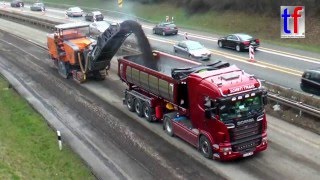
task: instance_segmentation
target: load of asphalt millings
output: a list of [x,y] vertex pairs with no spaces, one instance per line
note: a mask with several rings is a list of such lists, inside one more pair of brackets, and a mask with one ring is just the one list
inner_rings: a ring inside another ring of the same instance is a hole
[[141,64],[142,64],[152,69],[157,69],[157,65],[152,53],[152,49],[150,45],[149,41],[144,32],[141,25],[137,22],[132,20],[127,20],[121,23],[121,30],[132,32],[135,36],[137,41],[138,47],[140,50],[142,54],[141,53],[142,60]]

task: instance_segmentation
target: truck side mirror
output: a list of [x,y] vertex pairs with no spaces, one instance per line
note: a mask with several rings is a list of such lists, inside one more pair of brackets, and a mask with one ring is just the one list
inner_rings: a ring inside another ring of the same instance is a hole
[[268,104],[268,99],[266,95],[264,95],[263,97],[262,95],[263,104],[266,105]]
[[264,91],[262,95],[262,97],[263,105],[267,105],[268,104],[267,91]]
[[207,108],[205,110],[205,117],[208,119],[210,119],[212,115],[211,113],[211,109]]

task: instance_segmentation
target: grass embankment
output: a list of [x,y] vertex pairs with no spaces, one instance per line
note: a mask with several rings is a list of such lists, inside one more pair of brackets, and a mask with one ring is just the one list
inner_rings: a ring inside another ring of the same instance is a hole
[[93,0],[88,1],[86,0],[45,0],[43,1],[58,4],[65,4],[96,8],[119,11],[130,14],[155,22],[163,21],[166,15],[173,16],[175,17],[176,24],[181,27],[213,33],[220,35],[225,35],[230,33],[241,32],[249,33],[263,40],[262,41],[295,48],[305,50],[307,50],[320,53],[320,22],[319,18],[311,19],[310,18],[306,20],[306,38],[302,39],[280,39],[280,18],[269,17],[258,14],[250,14],[235,12],[217,12],[211,11],[207,13],[193,15],[191,16],[186,13],[183,8],[179,8],[171,4],[166,3],[158,4],[142,4],[125,1],[122,9],[119,8],[116,0],[109,1]]
[[8,85],[0,76],[0,179],[95,179],[82,162],[70,149],[65,146],[63,150],[59,152],[56,134],[49,128],[44,119],[29,106],[26,101],[19,96],[16,92],[11,89],[7,89]]

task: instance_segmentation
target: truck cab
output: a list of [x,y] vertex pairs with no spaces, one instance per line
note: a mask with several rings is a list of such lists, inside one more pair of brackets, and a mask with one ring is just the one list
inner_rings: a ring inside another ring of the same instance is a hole
[[[229,160],[237,158],[250,156],[267,148],[266,118],[264,108],[264,104],[266,104],[266,92],[261,87],[261,83],[254,77],[242,71],[235,66],[232,66],[218,70],[206,70],[191,74],[187,77],[186,82],[188,93],[188,113],[184,114],[180,112],[179,117],[174,115],[166,119],[164,127],[168,134],[175,135],[185,140],[198,148],[205,157],[210,158],[215,158],[221,160]],[[170,122],[172,127],[170,129]]]

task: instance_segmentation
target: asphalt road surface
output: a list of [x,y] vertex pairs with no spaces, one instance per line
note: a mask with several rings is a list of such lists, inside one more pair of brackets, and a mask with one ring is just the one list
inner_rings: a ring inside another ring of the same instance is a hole
[[[67,108],[63,112],[76,119],[74,124],[67,120],[63,122],[78,131],[85,131],[86,136],[103,155],[100,160],[108,164],[111,172],[120,178],[138,179],[142,177],[149,179],[211,179],[220,178],[215,171],[229,179],[318,179],[320,175],[320,139],[319,135],[309,132],[268,115],[268,128],[269,146],[268,150],[254,156],[236,161],[223,163],[203,158],[199,152],[178,138],[172,138],[163,132],[160,123],[149,123],[128,111],[122,103],[124,86],[116,75],[116,60],[112,61],[111,71],[107,79],[102,82],[93,81],[80,85],[71,80],[62,79],[47,58],[47,52],[25,41],[2,32],[0,36],[1,44],[0,49],[1,57],[0,62],[3,67],[14,73],[19,72],[27,74],[26,83],[33,83],[46,91],[45,100],[52,96]],[[45,45],[46,32],[36,31],[32,28],[0,19],[1,29],[5,29],[32,41]],[[114,147],[113,152],[110,147]]]
[[[217,35],[215,35],[188,30],[180,29],[180,33],[176,36],[167,36],[165,37],[152,34],[152,27],[155,25],[141,21],[145,32],[154,48],[163,51],[173,53],[173,44],[184,39],[184,32],[188,32],[190,39],[199,41],[212,51],[212,59],[202,63],[209,63],[218,59],[219,60],[227,61],[238,66],[248,72],[255,75],[260,78],[273,83],[300,91],[300,79],[302,74],[305,69],[315,68],[320,66],[320,54],[278,46],[269,44],[262,42],[261,46],[256,53],[255,58],[258,62],[254,63],[248,62],[248,52],[238,52],[228,49],[222,49],[217,46]],[[28,6],[26,6],[23,11],[16,8],[6,8],[10,11],[17,11],[26,14],[38,16],[42,16],[43,18],[54,19],[65,22],[76,21],[83,21],[83,17],[67,18],[66,20],[64,9],[51,8],[47,8],[47,12],[44,16],[39,12],[31,12]],[[108,21],[116,22],[120,22],[123,20],[108,16],[107,16],[104,18]]]

